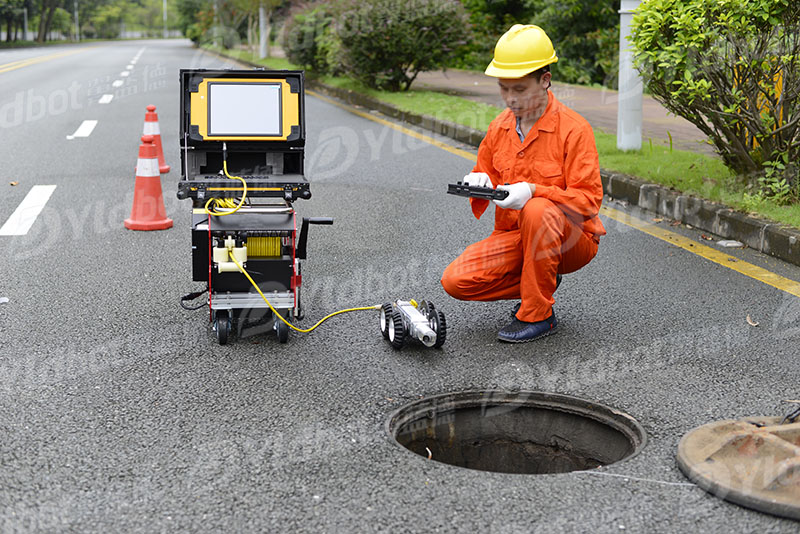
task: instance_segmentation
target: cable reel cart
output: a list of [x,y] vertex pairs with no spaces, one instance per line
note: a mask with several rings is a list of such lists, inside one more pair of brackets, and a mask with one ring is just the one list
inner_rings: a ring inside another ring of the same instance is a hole
[[[309,184],[304,175],[305,122],[304,113],[304,75],[301,71],[231,70],[182,69],[180,73],[182,115],[180,129],[182,176],[178,186],[177,198],[192,200],[192,275],[195,282],[207,282],[209,316],[220,344],[227,342],[235,324],[255,319],[272,321],[279,342],[288,340],[289,326],[273,316],[277,311],[287,320],[301,319],[303,315],[300,298],[301,260],[305,259],[308,224],[333,224],[330,218],[305,218],[298,237],[294,201],[311,197]],[[255,290],[257,284],[264,298]]]

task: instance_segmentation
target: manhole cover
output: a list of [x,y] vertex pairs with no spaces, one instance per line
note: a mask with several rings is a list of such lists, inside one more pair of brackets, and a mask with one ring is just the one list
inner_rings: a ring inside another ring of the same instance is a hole
[[739,421],[731,420],[715,422],[696,428],[684,436],[679,443],[677,459],[680,468],[687,477],[700,487],[718,497],[757,510],[785,517],[800,519],[800,422],[780,425],[781,417],[757,417]]
[[388,423],[388,432],[403,447],[423,457],[448,464],[478,470],[508,473],[532,474],[559,473],[590,469],[617,462],[638,452],[645,444],[646,434],[637,421],[625,414],[602,405],[566,395],[538,392],[469,391],[430,397],[406,405],[393,414]]

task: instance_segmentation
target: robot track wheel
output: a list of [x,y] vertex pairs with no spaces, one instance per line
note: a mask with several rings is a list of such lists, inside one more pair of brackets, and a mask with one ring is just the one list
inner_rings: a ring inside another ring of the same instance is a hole
[[380,315],[380,329],[384,339],[389,339],[389,324],[392,320],[393,307],[391,303],[384,303],[381,308]]
[[447,329],[446,321],[444,313],[440,311],[436,311],[431,317],[432,328],[437,335],[435,345],[434,343],[434,348],[441,348],[446,341]]
[[392,314],[388,326],[388,339],[391,343],[394,349],[399,350],[403,347],[407,334],[402,315],[400,312],[395,310]]

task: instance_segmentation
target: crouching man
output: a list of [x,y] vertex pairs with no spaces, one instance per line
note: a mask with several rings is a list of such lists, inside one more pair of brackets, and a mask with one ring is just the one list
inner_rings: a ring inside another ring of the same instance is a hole
[[[496,201],[494,230],[489,237],[471,245],[445,269],[441,282],[445,290],[456,299],[484,301],[521,299],[511,322],[500,330],[497,337],[502,341],[518,343],[532,341],[553,333],[557,326],[553,295],[562,275],[576,271],[589,263],[597,253],[600,236],[606,233],[598,215],[603,195],[598,158],[592,129],[585,119],[559,102],[549,90],[551,83],[550,64],[558,60],[549,37],[540,27],[515,25],[499,39],[486,74],[498,79],[499,92],[508,108],[493,120],[479,148],[476,166],[462,181],[470,185],[492,187],[509,191],[508,198]],[[471,198],[472,213],[479,219],[489,205],[488,200]]]

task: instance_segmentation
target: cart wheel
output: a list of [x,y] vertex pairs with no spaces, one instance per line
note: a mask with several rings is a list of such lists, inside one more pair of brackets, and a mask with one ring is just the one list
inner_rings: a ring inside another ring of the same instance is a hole
[[283,344],[287,343],[289,335],[289,327],[282,321],[276,315],[275,320],[275,329],[276,333],[279,343]]
[[392,315],[393,309],[391,303],[384,303],[380,311],[380,329],[384,339],[389,339],[389,324],[392,320]]
[[402,348],[404,344],[406,336],[406,330],[401,313],[398,311],[394,311],[388,325],[388,339],[391,343],[393,348],[398,350]]
[[437,335],[437,339],[434,345],[434,348],[439,348],[445,343],[446,339],[447,331],[447,327],[444,313],[440,311],[435,313],[432,319],[432,328]]
[[231,328],[231,319],[229,313],[222,309],[215,314],[215,328],[219,345],[227,345],[229,335]]

